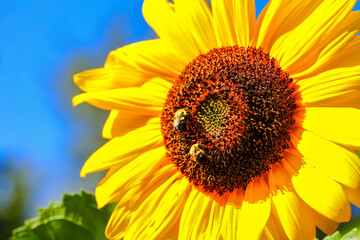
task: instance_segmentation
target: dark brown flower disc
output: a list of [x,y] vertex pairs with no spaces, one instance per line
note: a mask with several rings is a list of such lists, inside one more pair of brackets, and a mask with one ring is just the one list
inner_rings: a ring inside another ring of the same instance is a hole
[[[294,95],[295,91],[293,80],[276,63],[275,59],[259,49],[234,46],[214,49],[205,54],[199,56],[187,65],[170,90],[163,108],[161,119],[162,134],[164,139],[167,155],[184,175],[196,186],[201,186],[207,191],[222,194],[226,191],[230,192],[237,188],[245,188],[253,178],[260,176],[269,170],[273,164],[281,160],[283,151],[290,147],[290,133],[294,125],[293,113],[297,107]],[[187,116],[180,122],[186,125],[186,131],[177,131],[174,126],[175,113],[180,110]]]

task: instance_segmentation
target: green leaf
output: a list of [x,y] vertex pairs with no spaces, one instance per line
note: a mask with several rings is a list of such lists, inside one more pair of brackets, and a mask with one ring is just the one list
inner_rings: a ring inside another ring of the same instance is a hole
[[341,239],[341,235],[339,231],[336,231],[335,233],[330,236],[325,237],[323,240],[340,240]]
[[330,236],[325,237],[323,240],[359,240],[360,238],[360,232],[358,228],[353,228],[352,230],[348,232],[343,235],[338,231],[337,231],[333,234]]
[[358,228],[354,228],[353,230],[344,235],[341,239],[342,240],[356,240],[360,239],[359,236],[360,238],[359,230]]
[[98,210],[95,199],[93,194],[81,191],[80,194],[70,195],[64,194],[62,203],[50,203],[48,209],[39,209],[37,218],[27,220],[23,226],[13,230],[13,235],[11,240],[68,240],[72,239],[81,240],[107,240],[104,234],[106,225],[109,219],[114,206],[115,205],[110,205]]

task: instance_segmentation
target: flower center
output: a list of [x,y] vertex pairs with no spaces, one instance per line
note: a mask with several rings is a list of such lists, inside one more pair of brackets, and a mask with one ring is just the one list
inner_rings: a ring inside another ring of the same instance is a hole
[[220,97],[216,96],[208,99],[203,102],[198,108],[196,115],[196,119],[197,121],[204,131],[210,135],[215,135],[220,134],[221,129],[226,125],[229,109],[229,108],[225,100],[222,100]]
[[295,91],[293,81],[281,68],[276,66],[275,59],[266,54],[260,49],[234,46],[214,49],[205,54],[199,56],[187,65],[169,92],[163,110],[161,118],[162,133],[164,140],[168,158],[172,160],[181,172],[196,186],[202,186],[205,191],[221,193],[230,192],[237,188],[245,188],[253,178],[260,176],[269,170],[271,165],[281,160],[283,151],[290,147],[290,134],[295,122],[293,118],[294,111],[297,107],[294,95]]

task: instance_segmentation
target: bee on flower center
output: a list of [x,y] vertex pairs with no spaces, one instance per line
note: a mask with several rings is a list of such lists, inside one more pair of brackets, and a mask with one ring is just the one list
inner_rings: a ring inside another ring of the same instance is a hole
[[188,113],[183,109],[179,109],[174,115],[174,126],[177,131],[181,133],[186,131],[187,129],[186,122],[187,116],[188,118]]
[[192,159],[198,163],[201,164],[208,162],[206,161],[211,159],[205,152],[205,148],[202,144],[196,143],[195,145],[194,143],[190,149],[189,153]]

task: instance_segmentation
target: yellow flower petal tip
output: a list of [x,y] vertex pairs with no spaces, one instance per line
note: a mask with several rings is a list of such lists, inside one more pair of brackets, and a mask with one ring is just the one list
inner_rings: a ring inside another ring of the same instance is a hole
[[103,136],[110,140],[88,159],[81,170],[80,176],[84,177],[89,173],[108,170],[96,189],[98,208],[114,202],[118,203],[109,221],[105,234],[110,239],[221,239],[225,240],[248,239],[314,239],[317,227],[330,235],[341,222],[349,221],[351,215],[350,202],[359,207],[360,161],[355,151],[360,149],[360,84],[359,31],[360,15],[351,11],[356,1],[341,0],[305,1],[271,0],[259,16],[255,19],[255,2],[251,0],[213,0],[211,9],[205,0],[144,0],[143,17],[158,35],[158,39],[135,43],[111,52],[103,68],[90,70],[74,75],[74,83],[85,92],[73,98],[73,106],[85,102],[111,112],[103,130]]
[[74,97],[73,96],[72,103],[74,107],[84,102],[84,100],[81,94],[79,95],[78,95]]

